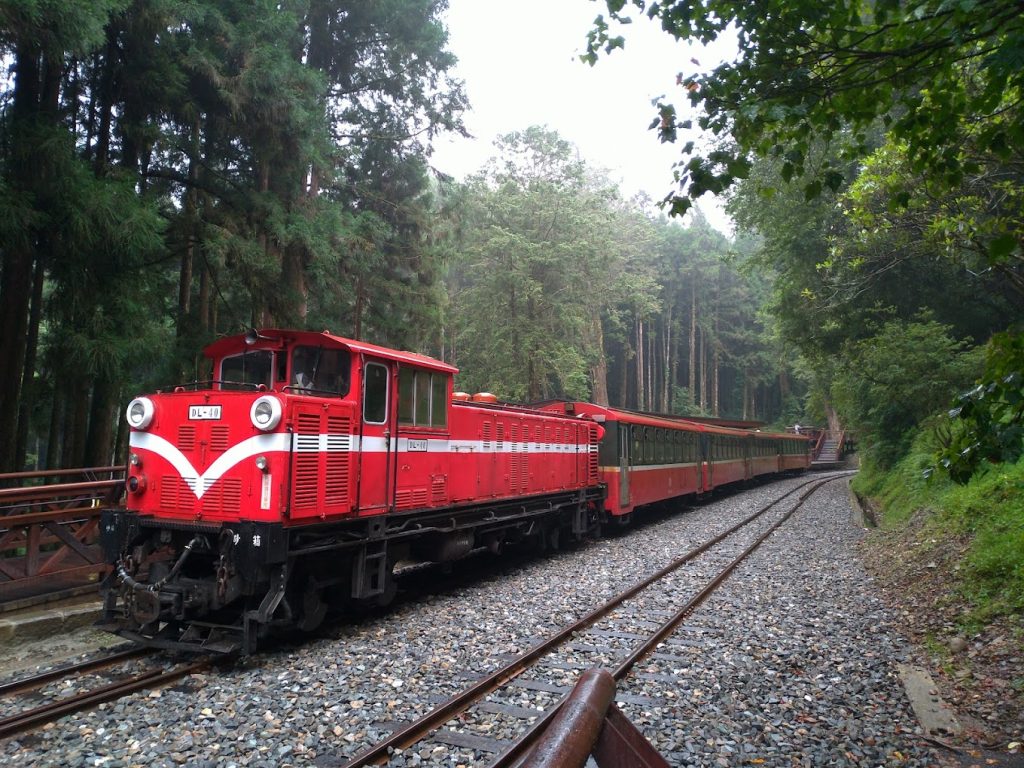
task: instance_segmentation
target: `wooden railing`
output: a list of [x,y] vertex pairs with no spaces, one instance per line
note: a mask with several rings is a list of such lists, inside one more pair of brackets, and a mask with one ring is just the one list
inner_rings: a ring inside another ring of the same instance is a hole
[[[41,602],[51,597],[77,593],[95,586],[108,567],[103,561],[98,541],[98,530],[101,508],[118,505],[123,489],[125,467],[91,467],[91,468],[0,474],[0,610]],[[63,480],[53,484],[49,480]]]

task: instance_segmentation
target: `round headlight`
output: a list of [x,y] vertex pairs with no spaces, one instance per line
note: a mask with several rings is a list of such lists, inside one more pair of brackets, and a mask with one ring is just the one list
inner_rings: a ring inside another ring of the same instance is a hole
[[150,425],[155,413],[155,407],[153,402],[148,398],[142,396],[131,401],[128,406],[126,412],[126,417],[130,426],[136,429],[144,429]]
[[264,396],[257,399],[253,404],[250,411],[251,420],[254,426],[263,431],[268,431],[273,429],[279,424],[282,414],[282,408],[280,402],[277,398],[269,396]]

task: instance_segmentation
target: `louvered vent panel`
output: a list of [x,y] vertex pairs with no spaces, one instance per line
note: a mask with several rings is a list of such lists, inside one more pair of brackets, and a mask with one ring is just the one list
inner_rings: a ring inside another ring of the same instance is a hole
[[241,481],[236,478],[218,480],[203,496],[201,500],[203,511],[210,514],[234,515],[240,511],[241,501]]
[[298,413],[296,420],[295,451],[293,485],[293,509],[297,511],[315,510],[318,506],[320,461],[321,455],[319,450],[320,416],[316,413]]
[[597,483],[598,477],[598,444],[597,429],[590,429],[589,451],[588,460],[588,478],[589,484]]
[[326,505],[348,505],[349,497],[350,456],[351,440],[351,421],[348,417],[336,416],[328,416],[328,425],[326,470],[324,489]]
[[518,443],[519,431],[517,425],[510,425],[510,447],[511,451],[510,462],[510,489],[513,493],[519,489],[521,481],[519,454],[520,447]]
[[488,453],[491,449],[492,429],[492,424],[489,422],[484,422],[482,434],[483,442],[483,450]]
[[504,424],[498,423],[496,426],[496,448],[498,452],[502,452],[504,449]]
[[529,426],[523,426],[523,442],[517,444],[517,455],[519,466],[519,474],[520,480],[519,491],[524,492],[528,491],[530,478],[529,471],[529,447],[527,443],[530,433]]
[[193,451],[195,447],[195,435],[196,433],[194,425],[180,425],[178,431],[178,447],[183,453]]
[[399,490],[396,494],[396,505],[397,509],[412,509],[424,507],[427,505],[428,492],[426,488],[411,489]]
[[432,502],[435,504],[447,502],[447,487],[446,476],[433,477],[431,486],[432,498]]
[[162,476],[160,487],[160,503],[163,510],[172,513],[181,512],[190,513],[195,509],[196,496],[180,476]]
[[223,452],[227,450],[229,446],[230,431],[228,425],[218,425],[211,428],[210,443],[211,450],[218,452]]

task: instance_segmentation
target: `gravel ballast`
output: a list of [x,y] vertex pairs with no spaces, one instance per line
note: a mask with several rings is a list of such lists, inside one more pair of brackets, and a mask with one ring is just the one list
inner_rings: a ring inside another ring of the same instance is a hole
[[[239,766],[336,765],[518,653],[802,481],[790,479],[728,496],[556,556],[523,561],[507,558],[476,580],[401,605],[389,613],[334,628],[332,637],[253,657],[224,673],[196,676],[177,686],[124,699],[0,744],[5,765],[24,766],[235,765]],[[845,479],[825,485],[726,584],[619,687],[619,706],[672,765],[908,765],[935,765],[939,760],[921,737],[895,669],[911,657],[858,562],[856,546],[863,532],[852,520]],[[510,742],[528,721],[508,714],[487,723],[454,728],[448,744],[393,754],[391,765],[486,765],[488,757],[478,742]],[[495,706],[524,715],[559,698],[558,692],[519,687]],[[563,677],[569,686],[578,672],[569,669]]]

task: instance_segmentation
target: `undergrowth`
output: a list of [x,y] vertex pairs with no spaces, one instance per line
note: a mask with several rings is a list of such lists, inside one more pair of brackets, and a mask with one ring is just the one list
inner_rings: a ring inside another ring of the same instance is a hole
[[929,430],[924,430],[918,436],[908,454],[892,469],[885,472],[865,461],[853,484],[856,492],[882,508],[881,526],[893,530],[905,527],[913,516],[924,513],[930,537],[938,539],[968,536],[970,544],[958,574],[958,589],[971,606],[970,620],[985,621],[999,616],[1024,613],[1024,459],[1012,464],[993,464],[978,473],[965,485],[957,485],[937,473],[926,479],[926,470],[934,464],[935,447]]

